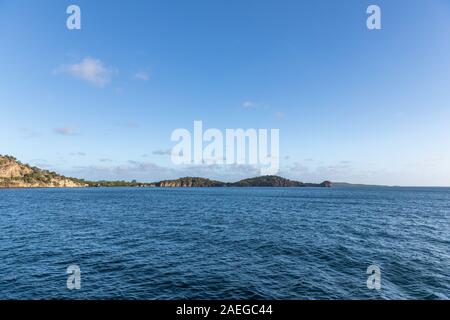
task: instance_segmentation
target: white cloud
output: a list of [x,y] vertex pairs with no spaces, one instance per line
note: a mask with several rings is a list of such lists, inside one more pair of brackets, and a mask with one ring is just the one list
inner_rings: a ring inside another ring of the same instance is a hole
[[242,107],[247,108],[245,109],[256,107],[257,104],[255,102],[251,101],[245,101],[244,103],[243,101]]
[[104,165],[78,166],[64,172],[64,174],[75,177],[84,178],[90,180],[126,180],[130,181],[134,179],[143,182],[154,182],[164,180],[176,179],[187,176],[198,176],[223,181],[237,181],[246,178],[259,176],[260,171],[259,167],[247,165],[190,165],[177,168],[159,165],[151,162],[130,160],[125,163],[117,165],[107,165],[107,161],[102,161]]
[[137,122],[131,121],[126,121],[118,123],[117,122],[117,126],[124,128],[131,129],[135,129],[139,127],[139,124]]
[[138,71],[140,72],[135,73],[133,77],[138,80],[144,81],[148,81],[150,77],[148,73],[143,71]]
[[285,114],[282,112],[276,112],[275,115],[277,119],[283,119],[285,118]]
[[24,139],[31,139],[36,138],[41,136],[41,134],[40,133],[35,131],[31,129],[25,128],[21,128],[20,131],[20,137]]
[[169,178],[171,179],[176,177],[172,169],[160,166],[151,162],[128,161],[127,163],[116,165],[107,165],[107,161],[103,161],[105,165],[78,166],[66,171],[66,175],[71,176],[84,178],[90,180],[126,180],[130,181],[134,179],[143,182],[150,182],[162,180]]
[[262,102],[258,102],[250,100],[247,100],[242,103],[242,107],[246,109],[256,109],[254,108],[263,109],[269,109],[270,107],[270,105]]
[[171,149],[166,149],[164,150],[157,150],[153,151],[153,155],[171,155],[172,151]]
[[55,134],[62,135],[72,135],[76,134],[76,132],[75,128],[67,126],[65,127],[56,128],[54,131]]
[[106,85],[111,82],[114,70],[106,67],[101,60],[89,57],[85,57],[81,62],[69,65],[65,65],[60,67],[56,72],[59,73],[67,74],[75,78],[86,81],[92,84],[97,86],[102,87]]

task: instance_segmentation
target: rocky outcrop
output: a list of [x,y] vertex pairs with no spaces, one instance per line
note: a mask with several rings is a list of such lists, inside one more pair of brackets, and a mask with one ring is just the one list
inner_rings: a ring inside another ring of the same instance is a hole
[[20,164],[15,158],[7,156],[0,156],[0,179],[12,179],[25,176],[26,175],[31,174],[33,171],[30,167]]
[[66,188],[87,187],[89,183],[77,179],[65,177],[52,172],[27,165],[22,163],[13,157],[0,155],[0,188]]
[[332,187],[332,182],[328,181],[325,181],[320,184],[321,187],[325,187],[329,188]]
[[58,188],[73,188],[88,187],[88,184],[84,184],[75,182],[69,179],[58,179],[56,178],[49,182],[41,182],[37,181],[33,182],[25,182],[18,179],[8,180],[4,180],[0,179],[0,188]]
[[155,183],[155,186],[160,187],[224,187],[226,184],[222,182],[208,179],[204,178],[194,177],[184,177],[186,178],[182,178],[175,180],[169,180],[161,181],[157,183]]

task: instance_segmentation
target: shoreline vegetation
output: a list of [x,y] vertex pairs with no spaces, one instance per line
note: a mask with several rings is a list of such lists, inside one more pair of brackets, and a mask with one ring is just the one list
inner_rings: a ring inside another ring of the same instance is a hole
[[0,188],[80,188],[103,187],[159,187],[163,188],[186,187],[199,187],[204,188],[217,187],[331,187],[333,183],[326,181],[319,184],[313,183],[305,183],[291,180],[276,176],[264,176],[246,179],[230,183],[198,177],[186,177],[173,180],[165,180],[157,182],[146,183],[138,182],[134,180],[130,182],[126,181],[91,181],[63,176],[51,171],[45,170],[22,163],[14,157],[6,155],[0,155]]

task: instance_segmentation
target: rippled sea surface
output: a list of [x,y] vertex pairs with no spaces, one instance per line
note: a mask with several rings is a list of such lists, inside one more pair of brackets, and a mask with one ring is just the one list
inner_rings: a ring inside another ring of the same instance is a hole
[[[164,189],[96,188],[90,189],[60,189],[0,190],[0,299],[297,299],[450,299],[450,188],[302,188],[282,189],[274,188]],[[81,290],[68,290],[66,268],[73,263],[81,267]],[[381,267],[381,290],[368,290],[366,270],[371,264]]]

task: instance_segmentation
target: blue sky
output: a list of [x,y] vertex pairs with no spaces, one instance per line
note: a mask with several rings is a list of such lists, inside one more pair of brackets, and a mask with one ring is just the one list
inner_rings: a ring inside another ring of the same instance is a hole
[[[192,129],[194,120],[202,120],[206,128],[280,128],[281,175],[294,179],[315,182],[325,180],[397,185],[450,185],[450,2],[442,0],[422,1],[271,1],[230,0],[166,1],[40,1],[0,0],[0,154],[11,154],[23,161],[69,175],[91,179],[134,179],[150,181],[187,175],[199,175],[228,181],[258,174],[251,166],[215,166],[175,167],[166,152],[175,144],[169,140],[172,131],[178,128]],[[82,30],[66,29],[66,7],[72,3],[80,6],[82,14]],[[366,8],[371,4],[379,5],[382,12],[382,30],[368,31]]]

